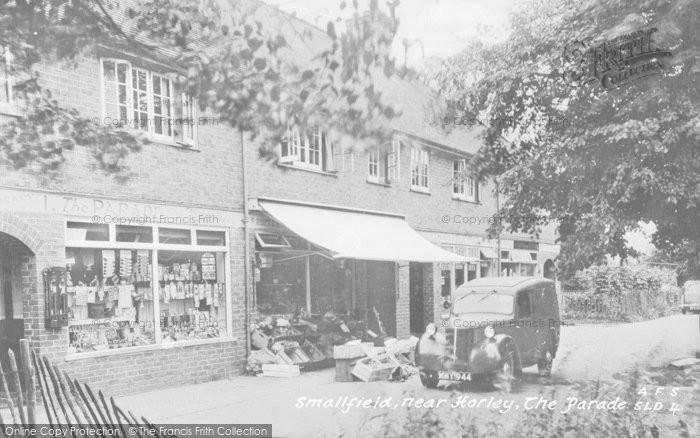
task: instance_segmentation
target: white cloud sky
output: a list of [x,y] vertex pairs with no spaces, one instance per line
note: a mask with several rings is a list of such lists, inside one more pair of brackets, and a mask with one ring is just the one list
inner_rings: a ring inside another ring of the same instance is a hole
[[[409,52],[409,65],[416,67],[420,66],[423,60],[420,48],[422,42],[426,59],[433,56],[444,57],[457,53],[471,39],[488,39],[499,38],[505,35],[508,14],[516,0],[401,0],[397,10],[401,23],[395,46],[395,55],[399,61],[404,61],[403,39],[421,42],[413,45]],[[339,0],[263,0],[288,12],[295,12],[297,16],[324,29],[328,21],[353,12],[349,5],[342,14]],[[361,0],[360,5],[367,6],[369,0]]]

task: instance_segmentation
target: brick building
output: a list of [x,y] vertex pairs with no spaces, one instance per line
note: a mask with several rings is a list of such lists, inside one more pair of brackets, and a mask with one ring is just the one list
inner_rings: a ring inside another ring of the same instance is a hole
[[[478,182],[465,171],[467,162],[481,144],[476,130],[444,130],[433,122],[440,114],[441,103],[427,86],[396,80],[381,82],[383,95],[402,110],[402,116],[392,122],[395,132],[393,143],[386,151],[335,151],[320,131],[303,135],[291,132],[289,144],[280,145],[281,161],[275,164],[256,159],[255,151],[248,149],[250,200],[257,253],[264,256],[256,258],[256,312],[274,311],[271,305],[285,299],[276,289],[286,288],[293,306],[306,307],[307,312],[320,313],[330,310],[352,311],[358,319],[373,320],[376,307],[389,335],[401,337],[421,333],[427,323],[436,320],[443,311],[443,301],[449,300],[456,287],[473,278],[498,275],[498,244],[496,239],[489,239],[487,230],[498,210],[492,182]],[[456,255],[456,260],[439,261],[440,255],[413,258],[409,247],[395,241],[399,253],[396,260],[383,259],[380,249],[365,247],[364,259],[342,259],[345,240],[332,241],[326,236],[328,228],[354,242],[376,238],[379,246],[392,244],[391,237],[374,236],[360,225],[362,215],[396,217],[427,241]],[[553,275],[553,260],[558,252],[552,230],[547,230],[538,238],[504,233],[501,237],[501,275]],[[290,276],[281,267],[278,280],[273,273],[276,258],[295,265]],[[308,257],[299,249],[307,249],[290,239],[309,240]],[[289,284],[283,278],[297,279]],[[272,279],[283,285],[269,284]],[[323,246],[322,241],[337,247]]]
[[[169,78],[173,67],[154,58],[106,49],[78,59],[76,65],[42,65],[38,69],[42,83],[62,105],[76,108],[84,115],[108,124],[115,120],[145,118],[152,122],[135,125],[154,141],[127,159],[132,177],[123,181],[101,173],[84,147],[65,152],[66,160],[59,175],[52,178],[27,170],[17,171],[7,166],[0,167],[0,323],[4,351],[22,337],[66,371],[115,393],[222,378],[241,372],[245,358],[244,299],[240,175],[240,150],[231,148],[232,131],[212,118],[193,126],[171,123],[175,118],[198,116]],[[45,320],[51,316],[45,293],[44,270],[56,267],[68,267],[68,283],[53,285],[59,293],[67,291],[68,326],[49,330]],[[4,118],[20,117],[20,106],[6,98],[0,108]],[[138,115],[126,96],[142,99]]]
[[[221,378],[242,372],[248,348],[247,326],[268,315],[337,312],[372,321],[370,327],[401,338],[419,332],[439,314],[444,299],[461,283],[476,276],[496,275],[496,242],[486,239],[487,218],[497,210],[492,184],[454,177],[480,145],[475,133],[457,131],[447,134],[427,120],[436,115],[430,89],[394,80],[381,85],[388,98],[403,107],[392,146],[385,152],[335,151],[321,133],[290,133],[288,142],[279,146],[281,158],[277,164],[258,158],[257,147],[211,115],[199,114],[170,77],[179,69],[162,56],[138,54],[123,48],[102,47],[69,65],[39,65],[40,80],[60,103],[108,125],[123,119],[153,141],[127,159],[132,176],[124,181],[101,173],[85,148],[68,151],[60,174],[52,177],[0,165],[0,357],[22,337],[65,370],[114,394]],[[542,275],[558,252],[551,234],[537,241],[527,236],[503,236],[501,265],[505,274]],[[301,43],[292,35],[288,40],[301,61],[327,43],[321,30],[268,8],[261,12],[269,26],[307,26],[315,39]],[[11,98],[11,77],[1,77],[0,121],[21,116],[21,106]],[[249,276],[245,274],[246,234],[249,246]],[[181,118],[199,120],[193,125],[174,123]],[[65,306],[52,300],[57,297],[66,296]],[[61,277],[52,268],[65,269]]]

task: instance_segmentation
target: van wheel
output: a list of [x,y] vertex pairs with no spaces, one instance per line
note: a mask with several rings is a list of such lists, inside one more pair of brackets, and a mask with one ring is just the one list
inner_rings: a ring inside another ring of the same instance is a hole
[[494,386],[503,391],[509,393],[515,392],[516,383],[514,361],[512,352],[510,353],[506,359],[504,359],[495,377]]
[[433,371],[421,371],[419,372],[421,383],[426,387],[432,389],[436,388],[439,382],[438,372]]
[[687,312],[687,309],[686,308],[682,308],[681,311],[684,316]]
[[549,348],[545,353],[543,358],[539,360],[537,365],[539,374],[542,377],[550,377],[552,368],[553,360],[553,356]]

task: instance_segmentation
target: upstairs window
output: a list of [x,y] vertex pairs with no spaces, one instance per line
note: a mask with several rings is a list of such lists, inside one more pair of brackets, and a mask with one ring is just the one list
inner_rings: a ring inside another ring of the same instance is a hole
[[368,155],[368,181],[377,183],[388,184],[398,181],[399,173],[400,142],[395,138],[392,142],[392,146],[391,150],[387,152],[378,150],[370,151]]
[[422,149],[414,148],[411,149],[411,189],[428,193],[429,187],[429,151]]
[[181,100],[183,105],[182,112],[182,119],[183,141],[192,146],[196,145],[197,141],[197,104],[196,100],[191,98],[183,93]]
[[287,129],[287,133],[281,144],[281,155],[280,162],[298,167],[316,170],[322,170],[331,171],[331,167],[332,161],[328,158],[332,153],[332,149],[328,141],[326,134],[319,129],[315,129],[309,133],[301,133],[296,127]]
[[196,140],[196,112],[194,103],[189,96],[182,94],[180,101],[182,118],[176,120],[173,81],[165,76],[145,69],[134,67],[128,62],[119,60],[105,59],[102,62],[104,124],[121,128],[126,127],[146,133],[155,140],[178,141],[194,147]]
[[453,160],[453,197],[474,202],[478,201],[477,186],[474,178],[466,174],[467,171],[466,160],[463,159]]

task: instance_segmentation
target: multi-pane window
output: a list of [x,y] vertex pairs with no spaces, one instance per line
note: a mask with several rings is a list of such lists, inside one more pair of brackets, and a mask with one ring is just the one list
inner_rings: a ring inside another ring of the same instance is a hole
[[[128,127],[145,132],[156,138],[175,140],[176,134],[174,113],[173,84],[172,80],[162,75],[144,69],[133,67],[129,62],[117,60],[104,59],[102,65],[104,114],[105,118],[104,123],[114,126]],[[188,122],[183,121],[182,140],[186,143],[193,145],[195,140],[195,109],[190,97],[183,94],[182,99],[183,118]]]
[[394,140],[390,151],[376,150],[368,152],[368,181],[385,184],[389,184],[398,180],[399,172],[399,150],[400,144],[398,140]]
[[196,145],[197,135],[197,105],[195,100],[183,94],[182,98],[183,110],[182,109],[183,117],[183,139],[185,143],[192,145]]
[[296,128],[289,128],[285,137],[282,142],[281,158],[280,162],[302,167],[321,170],[323,166],[322,160],[323,150],[326,145],[327,139],[325,134],[319,129],[314,129],[311,135],[303,134]]
[[411,150],[411,188],[420,191],[428,191],[429,187],[429,152],[423,149],[413,148]]
[[370,178],[379,180],[380,160],[380,155],[379,151],[370,151],[368,155],[369,161],[369,166],[368,173]]
[[127,121],[130,113],[128,102],[128,92],[130,81],[131,69],[129,63],[116,61],[105,60],[102,65],[103,70],[104,116],[118,120]]
[[477,185],[474,178],[466,175],[466,160],[462,159],[453,161],[453,193],[454,197],[471,201],[477,201]]
[[152,74],[152,83],[154,127],[154,134],[171,137],[173,134],[172,99],[172,85],[170,80],[156,74]]
[[453,194],[460,197],[465,196],[466,191],[465,187],[464,174],[466,165],[465,160],[453,160]]
[[12,92],[11,58],[8,49],[0,47],[0,104],[12,104],[13,97]]
[[148,72],[140,69],[132,69],[133,111],[134,123],[134,127],[139,130],[148,131],[149,127],[148,118],[149,120],[148,87]]

